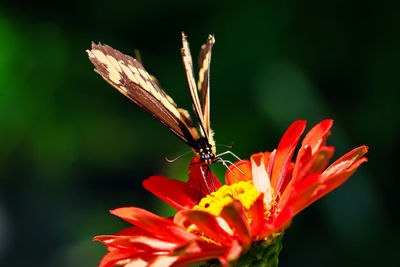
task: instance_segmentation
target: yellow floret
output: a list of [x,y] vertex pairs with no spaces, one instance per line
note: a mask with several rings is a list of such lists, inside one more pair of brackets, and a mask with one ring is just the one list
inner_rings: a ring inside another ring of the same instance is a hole
[[205,211],[218,217],[221,211],[222,211],[223,207],[231,203],[235,199],[241,202],[245,210],[248,210],[255,201],[260,195],[260,194],[254,186],[252,181],[241,181],[231,185],[225,185],[220,188],[215,192],[213,192],[202,199],[199,204],[193,207],[193,210],[200,210]]

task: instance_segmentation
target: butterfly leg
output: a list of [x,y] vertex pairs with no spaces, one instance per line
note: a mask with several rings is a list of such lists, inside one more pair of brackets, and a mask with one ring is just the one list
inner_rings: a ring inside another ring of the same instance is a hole
[[[200,168],[200,169],[202,173],[203,178],[209,193],[210,194],[211,194],[211,190],[209,184],[208,186],[207,177],[209,170],[209,169],[208,167],[205,175],[203,169],[204,168]],[[203,164],[201,167],[204,166]],[[213,181],[212,182],[213,184]],[[213,185],[214,187],[214,184]]]
[[213,190],[215,193],[216,189],[212,175],[211,168],[210,169],[210,164],[205,164],[207,165],[207,169],[206,176],[209,174],[211,182],[213,187]]
[[231,167],[227,165],[227,163],[234,167],[236,169],[244,176],[250,180],[253,178],[247,176],[240,168],[236,166],[237,165],[231,162],[232,161],[221,159],[223,158],[219,158],[214,162],[219,162],[223,164],[227,169],[230,173],[231,172],[238,180],[239,181],[243,180],[238,176],[228,167]]

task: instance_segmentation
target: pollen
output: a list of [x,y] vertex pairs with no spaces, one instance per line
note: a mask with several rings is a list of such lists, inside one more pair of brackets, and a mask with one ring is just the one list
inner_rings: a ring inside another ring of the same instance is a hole
[[230,204],[234,200],[240,201],[246,211],[247,211],[261,194],[257,190],[252,181],[242,181],[230,185],[225,185],[220,188],[215,192],[213,192],[202,199],[199,204],[193,207],[193,210],[200,210],[205,211],[215,216],[219,216],[221,211],[225,206]]

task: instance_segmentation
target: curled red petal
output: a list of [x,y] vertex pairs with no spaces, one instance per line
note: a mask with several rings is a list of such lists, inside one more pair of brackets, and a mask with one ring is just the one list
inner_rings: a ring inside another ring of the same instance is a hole
[[240,255],[243,250],[243,247],[240,245],[238,240],[233,240],[233,241],[230,247],[225,252],[222,256],[218,258],[222,265],[222,266],[226,267],[230,265],[230,262],[232,262],[238,259]]
[[[336,171],[337,169],[333,172],[328,175],[324,175],[325,172],[321,175],[316,174],[306,178],[301,187],[296,190],[300,191],[294,194],[294,197],[289,200],[287,206],[290,206],[293,210],[294,215],[295,215],[302,210],[311,204],[336,188],[345,182],[357,169],[362,163],[367,161],[366,157],[358,159],[352,159],[352,163],[349,167],[346,162],[346,164],[341,164],[347,166],[346,168],[340,168],[341,171]],[[357,154],[357,150],[353,150],[351,154]],[[362,156],[364,154],[359,152],[358,156]]]
[[93,238],[93,241],[98,241],[102,243],[108,247],[108,249],[114,248],[133,249],[139,251],[141,250],[139,246],[135,245],[136,244],[140,242],[134,243],[132,238],[141,237],[145,237],[154,238],[154,235],[148,232],[141,228],[137,227],[130,227],[128,228],[123,230],[114,235],[103,235],[97,236]]
[[260,195],[253,204],[248,211],[248,214],[251,221],[250,226],[251,232],[251,236],[253,240],[259,240],[260,238],[260,234],[265,223],[265,211],[266,211],[264,203],[264,196]]
[[[312,185],[309,184],[311,180],[310,177],[314,177],[315,181],[312,182],[317,183],[319,178],[322,171],[327,165],[329,161],[332,156],[334,151],[333,147],[323,147],[313,155],[307,161],[303,162],[300,169],[297,174],[290,182],[284,190],[281,196],[279,203],[279,208],[284,207],[292,194],[295,194],[299,191],[301,191],[300,187],[303,188],[307,188]],[[316,173],[318,174],[315,176],[309,176]],[[306,177],[308,179],[305,181]]]
[[[102,259],[99,265],[99,267],[114,267],[117,262],[128,259],[135,256],[136,252],[132,250],[113,250],[106,254]],[[141,261],[145,263],[145,261],[141,260]],[[143,266],[148,266],[146,265],[142,265]],[[140,266],[140,265],[136,265],[136,266]]]
[[133,224],[150,232],[159,237],[163,238],[168,239],[172,242],[184,242],[189,240],[193,240],[195,237],[184,229],[173,223],[173,221],[156,215],[143,209],[138,208],[134,207],[126,207],[124,208],[120,208],[110,211],[113,214]]
[[226,248],[210,243],[202,241],[195,241],[197,242],[192,242],[175,250],[171,255],[174,256],[179,256],[173,265],[174,267],[181,266],[190,266],[194,264],[198,263],[212,259],[215,259],[221,256],[226,252]]
[[93,240],[99,241],[106,245],[109,248],[128,249],[136,251],[136,253],[145,252],[161,252],[161,251],[165,252],[169,252],[173,250],[177,247],[181,245],[181,243],[177,243],[167,240],[158,238],[155,236],[143,235],[121,236],[111,236],[104,235],[102,236],[98,236]]
[[363,157],[364,158],[359,159],[355,162],[348,168],[343,171],[344,172],[337,173],[334,175],[330,175],[329,177],[321,176],[322,177],[322,181],[326,186],[326,188],[320,192],[318,192],[318,194],[313,201],[315,201],[336,188],[345,182],[357,169],[361,164],[368,161],[367,158]]
[[228,223],[230,227],[241,242],[246,245],[251,245],[251,238],[250,227],[245,216],[241,202],[235,199],[231,204],[226,205],[221,211],[220,216]]
[[115,241],[116,243],[118,239],[122,237],[114,235],[101,235],[99,236],[95,236],[93,239],[93,241],[98,241],[102,243],[107,246],[116,247],[118,247],[118,245],[115,245]]
[[339,173],[344,171],[352,166],[354,162],[360,158],[365,154],[368,152],[368,147],[364,145],[356,148],[351,151],[347,153],[337,160],[332,164],[324,171],[322,175],[325,177],[331,176]]
[[309,147],[311,148],[311,151],[313,155],[321,146],[325,145],[325,141],[333,124],[333,120],[329,119],[328,119],[319,123],[310,130],[305,137],[302,142],[302,148]]
[[275,198],[280,191],[282,185],[286,176],[287,169],[289,165],[295,148],[299,140],[301,135],[304,131],[306,125],[306,121],[298,120],[291,125],[285,133],[282,138],[278,146],[277,151],[275,157],[274,163],[271,180],[271,185],[275,191]]
[[171,243],[167,241],[144,236],[99,236],[98,239],[107,239],[114,238],[112,246],[108,244],[108,248],[113,252],[105,256],[104,263],[110,264],[106,266],[113,266],[117,263],[121,266],[127,265],[132,266],[149,266],[187,266],[207,260],[217,258],[224,254],[227,249],[220,246],[206,242],[200,239],[191,241],[181,244]]
[[186,208],[191,208],[198,203],[202,196],[200,191],[190,186],[186,183],[178,180],[169,179],[165,177],[161,176],[153,176],[143,181],[143,186],[148,190],[161,199],[176,209],[179,210]]
[[252,180],[251,166],[250,161],[246,160],[242,160],[240,161],[235,163],[229,166],[226,173],[225,178],[226,184],[229,185],[236,183],[240,181],[245,181]]
[[220,243],[225,246],[230,246],[234,237],[226,231],[229,230],[221,227],[220,223],[215,216],[203,211],[196,210],[192,210],[184,214],[190,224],[196,225],[199,231],[203,233],[208,237]]

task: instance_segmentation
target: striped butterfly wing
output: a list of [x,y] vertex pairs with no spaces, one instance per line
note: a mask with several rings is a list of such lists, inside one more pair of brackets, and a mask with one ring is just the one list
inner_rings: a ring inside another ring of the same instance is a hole
[[[200,101],[194,76],[193,65],[192,59],[186,35],[182,32],[182,44],[183,46],[181,50],[183,62],[185,70],[186,77],[192,99],[193,105],[194,110],[199,121],[201,131],[203,136],[207,139],[209,143],[213,145],[212,136],[212,132],[210,127],[209,118],[209,77],[208,77],[209,61],[207,64],[207,67],[200,65],[201,76],[199,79],[199,89],[202,96]],[[214,38],[210,36],[207,43],[200,53],[200,58],[207,57],[209,58],[206,60],[210,61],[212,44],[214,43]]]
[[205,127],[208,132],[208,135],[211,142],[213,142],[212,138],[213,134],[210,125],[210,93],[209,95],[210,89],[210,71],[211,57],[212,47],[215,42],[215,39],[213,35],[209,35],[207,43],[202,46],[201,51],[199,57],[199,71],[198,88],[200,96],[200,102],[202,110],[202,114],[204,118]]
[[174,102],[160,87],[157,82],[144,68],[140,62],[133,58],[107,45],[92,43],[92,50],[86,50],[91,61],[96,67],[95,71],[99,73],[103,79],[119,91],[153,116],[191,147],[196,147],[199,135],[190,118],[189,113],[185,110],[176,107]]

